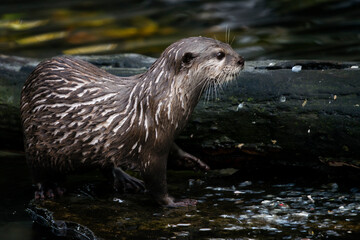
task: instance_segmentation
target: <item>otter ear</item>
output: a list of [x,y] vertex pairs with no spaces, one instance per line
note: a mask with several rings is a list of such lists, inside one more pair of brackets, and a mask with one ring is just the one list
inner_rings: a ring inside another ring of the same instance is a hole
[[187,52],[183,55],[182,60],[182,64],[183,66],[187,66],[187,67],[191,66],[192,63],[194,58],[196,58],[196,55],[190,52]]

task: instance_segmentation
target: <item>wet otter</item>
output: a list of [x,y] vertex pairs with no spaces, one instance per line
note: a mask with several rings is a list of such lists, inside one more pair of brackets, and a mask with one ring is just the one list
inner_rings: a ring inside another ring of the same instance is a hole
[[[26,157],[33,174],[34,181],[40,186],[35,197],[44,197],[42,190],[46,183],[59,181],[66,173],[91,166],[97,166],[101,168],[111,168],[116,189],[124,189],[128,187],[143,188],[143,182],[126,174],[120,167],[139,168],[146,188],[158,203],[169,206],[181,206],[195,203],[192,201],[182,201],[176,202],[167,194],[166,171],[169,152],[174,152],[177,157],[189,159],[200,167],[206,169],[207,165],[191,155],[182,151],[174,142],[175,138],[184,127],[205,88],[211,84],[227,82],[235,78],[243,67],[245,61],[229,45],[213,39],[202,37],[191,37],[174,43],[168,47],[151,67],[143,74],[127,77],[114,76],[84,61],[66,57],[58,57],[41,62],[28,78],[23,88],[21,98],[21,115],[24,132]],[[50,197],[54,194],[49,192]]]

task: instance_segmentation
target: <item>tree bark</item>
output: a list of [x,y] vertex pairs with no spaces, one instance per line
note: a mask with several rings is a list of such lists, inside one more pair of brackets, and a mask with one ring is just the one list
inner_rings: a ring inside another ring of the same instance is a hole
[[[210,91],[205,94],[195,110],[187,127],[177,140],[180,146],[200,156],[213,167],[238,167],[242,162],[259,160],[290,165],[317,165],[325,163],[331,165],[342,165],[360,168],[360,69],[356,68],[360,63],[347,63],[308,61],[277,61],[249,61],[237,80],[221,88],[216,94]],[[19,103],[21,88],[26,78],[39,61],[34,59],[19,58],[0,55],[0,143],[3,149],[22,149],[22,139],[19,115]],[[154,59],[135,54],[87,57],[83,58],[116,75],[127,76],[142,72],[151,65]],[[301,65],[303,69],[299,72],[291,70],[294,65]]]

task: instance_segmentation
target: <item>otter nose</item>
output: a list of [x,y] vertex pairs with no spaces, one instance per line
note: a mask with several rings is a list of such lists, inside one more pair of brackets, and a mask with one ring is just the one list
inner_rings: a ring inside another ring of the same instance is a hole
[[238,56],[238,59],[237,64],[241,66],[244,66],[244,62],[245,62],[244,58],[240,56]]

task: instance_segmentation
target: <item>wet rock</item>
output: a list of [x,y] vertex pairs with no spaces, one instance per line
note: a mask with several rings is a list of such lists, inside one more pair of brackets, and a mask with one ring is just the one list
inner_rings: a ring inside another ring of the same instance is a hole
[[[217,93],[208,92],[198,105],[188,126],[178,139],[178,143],[185,149],[198,155],[208,162],[213,168],[242,167],[249,162],[268,163],[314,167],[331,166],[349,168],[360,168],[360,124],[360,85],[358,81],[360,74],[357,63],[342,63],[326,61],[247,61],[245,69],[240,75],[238,79]],[[5,149],[22,149],[21,129],[18,110],[20,93],[23,82],[39,60],[0,55],[0,144]],[[83,58],[116,75],[126,76],[144,72],[155,59],[135,54],[98,56],[84,56]],[[301,65],[301,71],[293,72],[298,69]]]
[[39,207],[32,203],[31,202],[29,206],[26,210],[29,214],[33,220],[34,224],[42,228],[42,231],[47,231],[53,235],[58,237],[62,237],[66,239],[79,240],[96,240],[97,238],[91,230],[86,227],[74,222],[65,221],[59,220],[55,220],[53,217],[53,213],[48,210],[44,208]]

